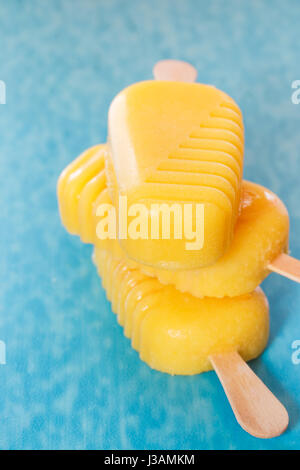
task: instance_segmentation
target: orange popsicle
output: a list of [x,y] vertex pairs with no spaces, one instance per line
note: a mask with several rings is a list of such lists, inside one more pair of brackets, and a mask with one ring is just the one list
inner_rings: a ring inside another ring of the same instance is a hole
[[[119,93],[110,106],[108,123],[109,127],[108,151],[106,165],[109,191],[116,208],[120,210],[120,197],[126,197],[128,207],[141,203],[149,212],[147,239],[129,237],[127,233],[119,236],[120,244],[129,257],[141,263],[168,269],[192,269],[213,264],[226,252],[231,242],[239,208],[244,148],[242,115],[236,103],[226,94],[214,87],[201,84],[166,81],[147,81],[132,85]],[[161,229],[156,240],[151,235],[151,218],[158,209],[153,206],[167,203],[170,209],[175,203],[183,213],[187,204],[192,205],[195,240],[195,248],[187,249],[190,238],[184,232],[179,240],[174,230],[166,240]],[[198,225],[196,218],[196,204],[203,206],[204,220]],[[127,215],[126,225],[130,225],[131,217]],[[201,233],[201,243],[197,238]]]
[[[133,266],[138,266],[145,274],[157,277],[163,284],[172,284],[181,291],[190,293],[198,297],[208,296],[212,297],[235,296],[244,294],[253,291],[270,272],[268,268],[270,263],[287,250],[288,245],[289,223],[288,213],[284,205],[276,195],[264,187],[250,182],[244,181],[242,185],[241,198],[241,211],[236,226],[232,243],[228,250],[217,262],[210,266],[191,270],[171,271],[138,264],[131,260],[126,261]],[[82,240],[110,250],[118,256],[122,255],[124,251],[116,240],[100,240],[96,234],[97,225],[102,218],[95,216],[97,207],[103,204],[112,204],[106,185],[106,178],[103,170],[106,151],[104,145],[86,152],[76,160],[63,172],[58,185],[58,192],[61,215],[66,228],[73,233],[76,226],[75,233],[81,236]]]
[[155,369],[172,374],[191,375],[212,369],[209,355],[237,350],[246,361],[259,355],[265,347],[268,337],[269,326],[268,305],[267,299],[259,287],[252,293],[240,297],[219,299],[211,298],[200,299],[180,292],[171,286],[164,286],[157,280],[142,274],[140,270],[132,268],[127,264],[126,259],[113,257],[110,252],[95,248],[94,261],[97,267],[114,312],[118,314],[118,320],[124,328],[125,335],[131,338],[133,347],[139,351],[142,360]]

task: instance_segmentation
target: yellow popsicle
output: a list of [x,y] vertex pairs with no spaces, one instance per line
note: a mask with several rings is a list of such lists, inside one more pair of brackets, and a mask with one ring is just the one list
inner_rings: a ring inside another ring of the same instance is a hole
[[64,169],[59,177],[57,185],[57,195],[61,220],[66,229],[71,233],[80,235],[83,241],[88,243],[94,241],[95,235],[95,228],[93,219],[91,217],[91,209],[93,204],[97,197],[107,186],[106,178],[104,169],[105,163],[105,154],[107,150],[107,145],[101,144],[86,150],[73,161]]
[[[253,291],[269,272],[267,266],[281,253],[286,251],[288,246],[289,220],[286,208],[276,195],[260,185],[244,181],[242,185],[242,202],[240,215],[237,222],[232,243],[227,252],[213,265],[199,269],[178,271],[172,271],[154,268],[127,260],[133,268],[137,266],[146,274],[157,277],[163,284],[173,284],[178,289],[184,292],[188,292],[198,297],[208,296],[212,297],[237,296]],[[63,222],[67,229],[73,233],[74,226],[84,242],[93,243],[100,247],[108,249],[118,256],[122,256],[122,251],[118,242],[109,240],[99,240],[96,235],[96,228],[99,218],[95,217],[96,208],[103,203],[112,203],[107,189],[103,169],[96,174],[98,167],[103,168],[106,150],[104,145],[86,152],[76,160],[63,172],[58,185],[58,196],[60,209]],[[91,173],[96,176],[90,176],[91,166],[96,168]],[[95,152],[99,161],[95,161]],[[70,202],[64,205],[65,200]],[[88,153],[89,159],[85,158]],[[99,185],[96,178],[100,180]]]
[[[118,211],[121,196],[126,196],[128,207],[137,204],[143,204],[152,215],[156,210],[153,205],[166,203],[179,205],[182,212],[185,204],[192,204],[195,213],[197,204],[203,204],[204,212],[204,242],[202,248],[187,249],[186,243],[190,241],[184,232],[181,239],[176,239],[175,231],[170,233],[170,239],[164,239],[162,230],[157,240],[151,237],[151,222],[149,214],[148,239],[120,238],[120,243],[129,257],[144,264],[170,269],[190,269],[210,265],[220,258],[230,245],[239,208],[244,146],[242,115],[236,103],[227,95],[214,87],[202,84],[162,81],[147,81],[132,85],[119,93],[110,106],[109,115],[109,150],[107,155],[106,170],[110,194]],[[126,223],[130,224],[130,215]]]
[[154,369],[171,374],[191,375],[213,369],[209,359],[209,355],[237,350],[244,360],[249,360],[258,356],[266,346],[269,328],[268,302],[262,290],[258,288],[253,292],[240,297],[219,299],[211,298],[200,299],[180,292],[171,286],[164,286],[157,280],[142,274],[140,270],[130,268],[124,258],[114,258],[109,251],[96,248],[94,254],[94,261],[97,267],[109,300],[112,302],[112,309],[118,316],[118,320],[124,328],[125,335],[131,338],[132,346],[139,351],[141,359]]

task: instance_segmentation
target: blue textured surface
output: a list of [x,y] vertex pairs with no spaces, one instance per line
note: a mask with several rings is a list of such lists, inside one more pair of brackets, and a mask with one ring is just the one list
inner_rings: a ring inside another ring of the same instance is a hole
[[300,78],[299,61],[299,27],[300,5],[298,1],[262,1],[132,0],[54,0],[50,2],[9,0],[0,2],[0,36],[1,52],[0,77],[7,85],[7,105],[0,105],[1,194],[0,339],[7,343],[7,364],[0,367],[0,448],[21,449],[103,448],[108,449],[239,449],[300,448],[300,367],[291,363],[291,341],[300,338],[300,286],[273,274],[263,283],[271,305],[271,336],[269,348],[252,366],[286,406],[291,418],[290,428],[283,436],[268,441],[252,438],[237,425],[214,372],[194,377],[172,377],[150,370],[132,349],[111,311],[90,258],[91,248],[65,232],[58,217],[55,189],[58,173],[82,150],[105,139],[107,111],[110,101],[119,90],[128,84],[151,76],[152,65],[161,58],[180,58],[190,61],[198,68],[201,81],[214,84],[234,97],[244,111],[246,130],[245,176],[272,189],[282,197],[291,214],[291,248],[294,256],[300,257],[300,131],[300,107],[291,103],[291,81]]

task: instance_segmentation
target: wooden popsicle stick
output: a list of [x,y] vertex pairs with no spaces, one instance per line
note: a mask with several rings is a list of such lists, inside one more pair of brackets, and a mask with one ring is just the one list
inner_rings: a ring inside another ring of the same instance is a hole
[[271,263],[268,265],[268,269],[290,279],[296,282],[300,283],[300,261],[284,253],[282,253]]
[[272,438],[280,435],[286,430],[289,420],[288,414],[285,408],[281,403],[257,376],[236,351],[219,354],[211,355],[210,360],[221,383],[237,420],[240,425],[245,431],[254,436],[260,438]]
[[177,60],[161,60],[154,65],[153,72],[154,78],[157,80],[163,80],[189,82],[195,82],[197,75],[197,70],[190,64],[186,62]]

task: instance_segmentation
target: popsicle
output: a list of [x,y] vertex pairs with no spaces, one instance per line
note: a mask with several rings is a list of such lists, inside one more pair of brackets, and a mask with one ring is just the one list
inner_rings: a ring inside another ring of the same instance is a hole
[[200,299],[188,294],[183,294],[172,286],[164,286],[157,280],[142,274],[140,270],[130,268],[125,259],[113,257],[109,252],[96,248],[94,254],[94,259],[114,312],[118,314],[119,323],[123,326],[125,335],[131,338],[133,348],[138,350],[142,359],[153,368],[173,375],[177,374],[190,375],[213,369],[209,357],[212,353],[222,353],[237,349],[245,361],[258,357],[267,344],[269,324],[267,301],[260,287],[252,293],[240,297],[220,299],[212,298]]
[[113,310],[118,316],[119,323],[124,327],[125,335],[131,338],[132,346],[139,351],[141,359],[154,369],[171,374],[190,375],[200,373],[214,368],[218,375],[237,419],[241,426],[253,436],[267,438],[277,436],[285,430],[288,424],[288,414],[282,405],[244,362],[258,356],[266,346],[269,328],[268,302],[262,290],[258,287],[254,292],[235,298],[218,299],[210,298],[200,299],[180,292],[171,286],[163,286],[158,280],[150,278],[128,265],[125,258],[116,258],[108,251],[96,248],[94,252],[94,260]]
[[[224,254],[230,245],[239,209],[244,147],[243,125],[241,111],[233,99],[213,86],[175,81],[152,80],[134,84],[119,93],[113,101],[109,109],[108,126],[109,130],[106,169],[109,191],[118,212],[120,208],[120,197],[126,197],[128,207],[141,203],[148,211],[148,227],[147,238],[132,239],[127,233],[119,235],[120,244],[129,257],[143,264],[172,270],[197,268],[213,264]],[[179,239],[174,230],[165,238],[161,227],[156,239],[151,234],[151,226],[154,213],[160,218],[161,214],[156,206],[162,204],[177,205],[183,214],[187,204],[192,206],[192,223],[197,234],[202,230],[201,242],[188,250],[186,245],[191,241],[185,231]],[[198,226],[196,218],[196,206],[202,206],[204,213],[204,219]],[[127,214],[126,231],[132,218]]]
[[[104,168],[105,164],[105,154],[107,147],[103,144],[91,147],[85,151],[65,168],[59,177],[57,185],[57,195],[61,219],[63,224],[70,233],[76,234],[80,234],[83,241],[90,242],[89,235],[95,232],[93,223],[91,216],[90,207],[97,195],[103,191],[107,186]],[[92,237],[94,242],[94,234]]]
[[[132,267],[139,267],[145,274],[156,277],[164,284],[171,284],[181,291],[190,293],[197,297],[218,297],[242,295],[253,291],[270,272],[271,264],[287,251],[288,247],[289,221],[287,210],[279,198],[269,190],[259,185],[243,180],[241,194],[241,210],[236,225],[233,240],[227,252],[214,264],[200,269],[171,271],[138,264],[128,259]],[[102,248],[106,248],[120,256],[123,251],[117,240],[102,240],[97,237],[96,230],[101,217],[96,216],[97,208],[104,204],[112,204],[107,188],[105,174],[103,170],[106,152],[105,144],[84,153],[77,159],[63,172],[58,185],[59,202],[62,220],[67,229],[74,234],[74,227],[84,242],[92,243]],[[95,154],[99,161],[95,162]],[[85,158],[88,153],[89,159]],[[94,171],[90,170],[94,166]]]

